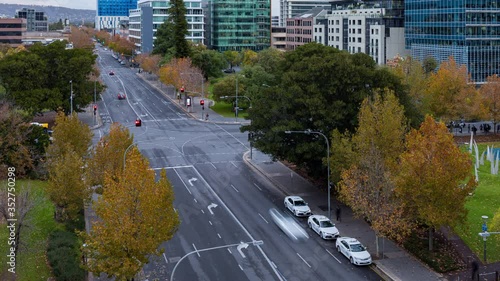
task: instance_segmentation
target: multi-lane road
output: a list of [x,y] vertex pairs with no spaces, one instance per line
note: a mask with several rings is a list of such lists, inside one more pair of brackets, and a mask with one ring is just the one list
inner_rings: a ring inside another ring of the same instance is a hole
[[[98,63],[101,69],[101,77],[108,87],[99,104],[101,116],[105,123],[95,134],[96,138],[108,133],[110,122],[118,122],[129,128],[142,153],[149,159],[151,168],[158,170],[165,169],[174,189],[176,198],[174,204],[181,220],[180,228],[172,240],[163,243],[164,253],[161,257],[153,256],[143,272],[148,280],[170,280],[175,266],[174,280],[373,280],[382,279],[368,267],[354,267],[335,250],[335,242],[322,240],[306,227],[306,219],[296,219],[310,236],[307,240],[295,243],[274,224],[268,212],[273,207],[284,213],[283,201],[284,195],[265,178],[256,173],[243,162],[243,155],[249,148],[246,134],[240,133],[238,125],[221,125],[192,119],[156,89],[137,76],[137,70],[121,66],[112,56],[112,52],[99,49]],[[142,119],[142,127],[135,127],[134,122],[136,118]],[[117,93],[123,93],[128,97],[124,100],[117,100]],[[262,241],[263,244],[252,245],[251,241]],[[116,75],[107,75],[112,70]],[[247,246],[240,242],[250,242]]]

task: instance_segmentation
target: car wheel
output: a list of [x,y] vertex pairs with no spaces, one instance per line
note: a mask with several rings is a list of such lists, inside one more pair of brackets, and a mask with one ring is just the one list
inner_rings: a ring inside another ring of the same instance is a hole
[[337,246],[337,250],[340,254],[340,251],[341,253],[340,246]]
[[308,225],[311,230],[312,228],[312,226],[310,222],[308,222]]
[[350,260],[351,264],[354,264],[353,258],[351,256]]
[[324,239],[323,233],[321,232],[319,233],[320,237]]

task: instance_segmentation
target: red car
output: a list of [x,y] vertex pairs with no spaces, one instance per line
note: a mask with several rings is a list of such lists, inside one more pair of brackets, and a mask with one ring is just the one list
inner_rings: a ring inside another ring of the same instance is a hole
[[140,127],[142,125],[142,121],[140,119],[136,119],[135,121],[135,125],[136,127]]
[[118,97],[118,100],[122,100],[127,98],[126,97],[125,94],[123,94],[119,93],[117,97]]
[[111,71],[110,70],[109,75],[114,75],[114,73],[115,72]]

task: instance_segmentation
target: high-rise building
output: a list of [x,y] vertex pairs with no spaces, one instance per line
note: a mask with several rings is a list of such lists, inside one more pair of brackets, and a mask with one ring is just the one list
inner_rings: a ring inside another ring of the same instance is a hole
[[406,48],[410,50],[411,56],[422,61],[428,57],[433,57],[439,64],[453,56],[457,64],[466,66],[473,83],[484,83],[488,76],[500,73],[500,2],[492,0],[466,0],[458,1],[436,0],[405,0],[405,32]]
[[95,26],[97,30],[103,30],[115,31],[121,28],[122,25],[129,20],[129,9],[137,9],[137,0],[97,0],[97,6],[95,22]]
[[27,20],[23,18],[0,18],[0,44],[8,44],[13,47],[16,47],[22,44],[23,38],[26,32],[26,28]]
[[43,11],[37,11],[34,9],[24,8],[16,11],[15,18],[22,18],[26,19],[26,28],[28,32],[48,32],[48,22],[47,17]]
[[316,7],[322,7],[329,10],[332,4],[332,0],[280,0],[280,7],[279,26],[286,26],[286,20],[305,13]]
[[[155,34],[160,25],[168,18],[167,10],[170,6],[170,2],[167,0],[139,0],[136,9],[130,10],[129,25],[129,38],[136,46],[139,51],[143,53],[150,53],[153,49],[153,43],[156,38]],[[204,32],[204,17],[202,5],[202,0],[184,0],[184,3],[187,10],[185,15],[188,23],[188,34],[186,35],[186,39],[195,43],[203,43],[205,35]]]
[[270,47],[271,18],[270,11],[270,0],[212,0],[209,2],[210,22],[210,37],[208,40],[208,46],[213,49],[220,51],[232,50],[239,51],[246,49],[255,51],[259,51]]
[[[321,20],[324,19],[328,11],[321,7],[316,7],[304,13],[291,18],[286,19],[286,50],[294,50],[298,47],[311,42],[316,42],[325,45],[324,34],[326,34],[324,25],[320,25]],[[316,32],[313,31],[316,29]]]

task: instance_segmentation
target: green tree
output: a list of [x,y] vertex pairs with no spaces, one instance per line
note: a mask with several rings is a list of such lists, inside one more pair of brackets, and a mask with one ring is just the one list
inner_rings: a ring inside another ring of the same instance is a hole
[[[300,47],[293,51],[286,53],[284,59],[275,72],[277,85],[256,95],[252,102],[253,107],[249,114],[252,124],[241,127],[243,131],[253,132],[256,147],[278,159],[286,159],[306,168],[317,176],[321,176],[321,168],[326,147],[323,141],[311,141],[311,136],[303,135],[285,135],[281,132],[287,130],[304,130],[309,129],[322,132],[328,136],[335,128],[342,132],[348,130],[352,132],[357,124],[357,116],[360,104],[365,97],[369,96],[378,89],[387,88],[394,91],[400,101],[406,94],[397,77],[385,70],[378,69],[373,61],[365,54],[352,55],[332,47],[325,46],[315,43],[311,43]],[[335,73],[340,75],[331,75]]]
[[481,102],[480,113],[485,120],[493,120],[493,128],[495,132],[499,132],[496,129],[496,125],[500,118],[500,77],[495,74],[487,78],[487,83],[483,84],[479,89],[480,97]]
[[275,48],[268,48],[257,53],[257,55],[258,59],[257,64],[263,67],[265,71],[269,73],[274,75],[278,75],[277,72],[280,71],[279,66],[284,62],[285,56],[285,52],[282,51]]
[[49,146],[48,153],[51,157],[56,157],[65,153],[69,150],[74,151],[78,157],[83,158],[89,155],[88,154],[92,139],[92,133],[89,127],[81,121],[80,121],[75,113],[71,116],[67,116],[59,112],[55,120],[56,124],[53,131],[53,143]]
[[192,61],[193,65],[201,69],[206,80],[210,77],[218,78],[222,76],[222,71],[227,65],[224,55],[214,50],[205,50],[200,52],[195,53],[192,57]]
[[157,39],[155,40],[153,52],[155,54],[166,55],[169,51],[176,58],[185,58],[190,56],[190,46],[185,37],[188,33],[188,24],[185,16],[187,11],[183,0],[172,0],[170,2],[170,6],[167,10],[168,17],[158,30],[156,35]]
[[406,151],[400,156],[399,171],[396,180],[396,192],[403,202],[407,214],[416,221],[429,227],[429,250],[433,249],[433,230],[442,226],[449,226],[453,227],[463,222],[467,214],[465,203],[469,193],[473,191],[477,184],[472,173],[472,162],[468,153],[461,151],[455,143],[452,136],[442,122],[436,122],[431,116],[426,116],[425,120],[418,130],[412,129],[406,138]]
[[424,72],[428,75],[436,70],[438,63],[434,57],[429,56],[425,58],[422,64],[423,66]]
[[240,63],[240,55],[237,51],[227,50],[228,51],[224,51],[223,54],[230,65],[230,68],[232,68]]
[[[216,101],[220,101],[222,96],[235,96],[236,92],[237,74],[232,75],[228,75],[219,80],[213,87],[213,96]],[[244,77],[238,76],[238,95],[246,95],[246,78]],[[234,102],[235,98],[229,98],[224,100],[227,102]],[[243,100],[239,98],[239,102]]]
[[244,50],[242,53],[242,62],[243,66],[254,66],[258,61],[258,56],[256,52],[252,50]]
[[133,147],[127,155],[126,167],[128,172],[122,174],[118,181],[107,176],[104,183],[104,191],[99,200],[94,203],[95,214],[101,219],[93,223],[90,234],[81,233],[86,245],[82,250],[88,259],[86,267],[89,271],[100,274],[105,273],[116,278],[116,280],[131,280],[148,261],[151,254],[159,255],[163,252],[159,248],[162,243],[171,239],[176,231],[179,224],[179,218],[173,207],[174,196],[172,187],[166,176],[165,170],[161,172],[159,181],[155,181],[155,172],[150,169],[148,161],[142,156],[137,148]]

